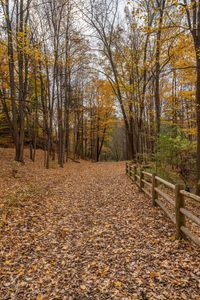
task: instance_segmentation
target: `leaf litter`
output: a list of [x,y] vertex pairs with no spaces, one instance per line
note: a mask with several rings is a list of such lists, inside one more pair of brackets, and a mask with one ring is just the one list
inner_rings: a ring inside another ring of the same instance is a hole
[[69,162],[64,169],[57,168],[45,170],[42,165],[42,153],[38,154],[37,163],[34,164],[27,159],[25,165],[19,167],[19,175],[16,179],[11,176],[12,150],[1,150],[0,189],[0,219],[0,299],[27,300],[38,300],[61,299],[65,300],[108,299],[124,300],[147,299],[175,299],[200,300],[200,249],[189,241],[175,241],[175,228],[159,209],[151,207],[151,201],[141,193],[137,189],[126,176],[124,163],[100,163],[96,164],[82,161],[78,164]]

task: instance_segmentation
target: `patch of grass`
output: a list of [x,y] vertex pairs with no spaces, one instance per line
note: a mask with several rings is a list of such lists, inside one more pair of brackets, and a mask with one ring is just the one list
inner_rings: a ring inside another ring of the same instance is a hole
[[36,187],[34,186],[26,186],[17,190],[9,197],[8,201],[7,201],[9,206],[15,206],[22,205],[23,207],[23,202],[24,204],[27,200],[39,197],[42,194],[43,190],[44,189]]
[[49,167],[52,169],[54,169],[58,168],[58,162],[55,160],[51,160],[49,164]]
[[0,208],[0,217],[1,217],[6,213],[10,212],[15,209],[18,208],[23,207],[26,205],[27,201],[32,199],[32,200],[40,198],[45,192],[44,188],[38,187],[31,185],[29,186],[27,186],[21,187],[14,191],[12,191],[4,198]]

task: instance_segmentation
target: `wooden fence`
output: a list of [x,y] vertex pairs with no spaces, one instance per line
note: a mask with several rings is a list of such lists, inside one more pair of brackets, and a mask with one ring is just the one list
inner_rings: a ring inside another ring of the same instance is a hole
[[[189,199],[196,202],[200,205],[200,197],[188,192],[184,190],[184,186],[180,184],[175,185],[166,181],[159,177],[154,174],[144,171],[133,164],[127,161],[126,166],[126,173],[131,179],[140,189],[142,191],[150,197],[151,197],[153,206],[159,206],[167,215],[176,226],[176,239],[186,238],[190,239],[200,247],[200,238],[195,234],[188,229],[186,223],[186,218],[192,222],[200,228],[200,218],[194,215],[190,210],[186,209],[185,200]],[[164,202],[167,201],[173,208],[173,214],[169,209]],[[160,186],[162,186],[165,190],[161,190]]]

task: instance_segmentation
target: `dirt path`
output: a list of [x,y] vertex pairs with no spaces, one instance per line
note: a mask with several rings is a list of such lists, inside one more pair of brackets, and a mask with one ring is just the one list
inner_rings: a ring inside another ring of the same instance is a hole
[[45,190],[17,206],[16,210],[6,219],[1,227],[0,272],[0,299],[27,300],[57,299],[76,300],[93,299],[186,299],[200,299],[200,260],[199,249],[190,243],[174,241],[174,228],[158,208],[152,208],[150,200],[140,193],[125,175],[123,163],[82,163],[80,164],[71,164],[63,170],[42,171],[31,175],[37,183],[44,182]]

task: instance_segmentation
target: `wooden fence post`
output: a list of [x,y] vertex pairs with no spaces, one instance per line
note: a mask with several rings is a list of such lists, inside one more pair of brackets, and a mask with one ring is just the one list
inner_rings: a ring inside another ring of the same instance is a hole
[[144,186],[144,184],[142,180],[144,179],[143,169],[141,167],[140,172],[140,188],[141,192]]
[[182,195],[181,195],[180,191],[185,188],[182,185],[178,184],[176,184],[175,187],[175,205],[176,223],[176,238],[179,239],[184,238],[184,235],[181,229],[182,226],[185,226],[185,216],[181,213],[180,208],[184,208],[185,206],[184,196]]
[[157,186],[156,175],[154,172],[152,175],[152,202],[153,206],[157,206],[156,200],[157,198],[157,191],[156,193],[155,189]]

